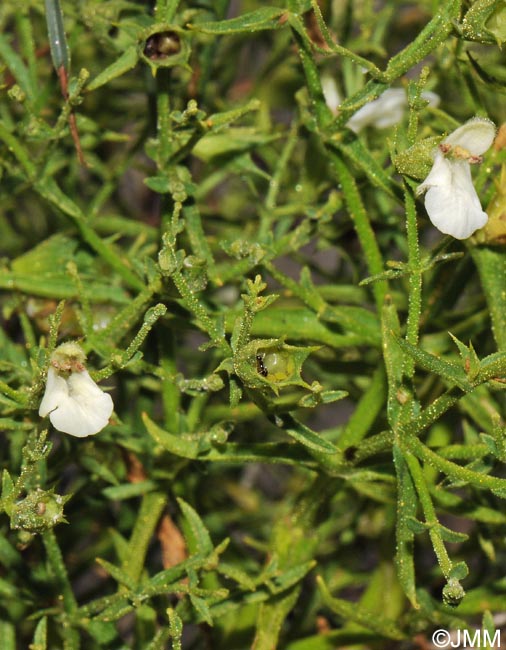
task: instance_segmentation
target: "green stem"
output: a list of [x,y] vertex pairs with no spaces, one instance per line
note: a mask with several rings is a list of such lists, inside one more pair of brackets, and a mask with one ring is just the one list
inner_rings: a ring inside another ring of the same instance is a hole
[[299,30],[292,28],[293,37],[298,47],[298,52],[304,72],[311,102],[314,108],[319,128],[323,130],[332,122],[333,118],[332,113],[327,104],[323,92],[319,71],[312,55],[310,42],[302,35],[306,33],[301,25]]
[[405,453],[404,457],[408,466],[423,509],[425,520],[429,527],[429,533],[437,559],[445,578],[449,578],[453,565],[450,559],[439,530],[439,523],[426,481],[424,474],[416,457],[409,453]]
[[458,402],[462,398],[463,394],[459,388],[453,387],[434,401],[421,412],[419,416],[401,424],[398,430],[398,436],[400,440],[414,438],[442,417],[442,415]]
[[180,391],[174,381],[167,378],[175,376],[177,372],[176,359],[176,354],[177,350],[175,333],[172,328],[163,330],[159,341],[160,357],[160,367],[166,378],[162,382],[161,394],[164,413],[164,420],[165,428],[171,433],[178,435],[179,431],[181,396]]
[[138,583],[140,579],[149,545],[157,524],[166,502],[166,495],[159,493],[149,493],[143,497],[138,516],[128,546],[128,550],[125,554],[122,564],[122,570],[131,578],[134,583]]
[[189,311],[193,313],[200,327],[207,332],[214,344],[219,346],[228,350],[228,345],[224,338],[223,333],[219,330],[215,321],[210,317],[206,308],[195,295],[194,291],[190,287],[181,271],[177,268],[178,262],[174,245],[171,241],[173,237],[165,237],[163,252],[166,253],[172,266],[172,270],[170,276],[180,295],[184,305]]
[[[407,236],[409,263],[410,272],[409,277],[409,294],[408,313],[406,333],[406,341],[412,345],[416,346],[419,336],[419,324],[421,315],[422,301],[422,286],[421,263],[418,236],[417,219],[415,201],[412,193],[408,186],[405,186],[405,200],[407,224]],[[404,371],[407,378],[413,378],[415,367],[414,359],[405,354]]]
[[443,3],[438,12],[413,41],[396,55],[390,59],[385,72],[386,81],[393,81],[425,58],[428,54],[445,41],[447,37],[454,29],[454,22],[458,20],[460,12],[461,0],[450,0],[452,1]]
[[[77,612],[77,604],[68,575],[59,545],[58,545],[54,531],[52,529],[45,531],[42,535],[42,539],[50,566],[61,594],[64,610],[69,619]],[[80,647],[80,641],[79,634],[76,630],[69,626],[69,621],[62,626],[62,634],[64,641],[64,650],[78,650]]]
[[156,91],[157,89],[156,102],[157,138],[159,143],[158,152],[158,165],[160,170],[164,170],[167,162],[171,156],[172,138],[172,131],[170,117],[171,106],[170,101],[170,70],[162,69],[157,72],[157,78]]
[[[363,204],[354,179],[348,167],[339,153],[333,150],[328,150],[329,156],[341,186],[345,201],[359,239],[370,275],[376,275],[382,273],[384,269],[383,259],[372,227],[368,216]],[[373,291],[378,311],[380,313],[388,287],[384,279],[373,283]]]

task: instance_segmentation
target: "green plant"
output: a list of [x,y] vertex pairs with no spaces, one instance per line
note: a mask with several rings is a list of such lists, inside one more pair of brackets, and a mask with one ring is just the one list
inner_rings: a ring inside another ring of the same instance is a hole
[[[506,586],[503,576],[506,483],[503,409],[506,368],[506,258],[504,254],[504,131],[474,173],[474,185],[490,220],[464,242],[439,235],[416,194],[444,137],[475,115],[503,123],[505,4],[497,0],[396,3],[273,0],[269,5],[255,1],[158,0],[154,6],[122,0],[3,2],[0,9],[0,57],[3,81],[0,109],[1,348],[0,422],[3,433],[0,556],[0,637],[3,649],[194,648],[321,650],[344,647],[407,648],[416,635],[429,636],[433,629],[495,628],[494,613],[503,609]],[[93,379],[112,391],[115,409],[109,424],[98,435],[80,440],[57,431],[38,413],[50,365],[66,378],[85,369],[80,351],[69,366],[54,364],[63,341],[80,343]],[[401,115],[395,127],[351,129],[350,117],[395,86]],[[343,98],[335,115],[323,92],[329,77]],[[428,88],[441,95],[439,108],[426,102]]]

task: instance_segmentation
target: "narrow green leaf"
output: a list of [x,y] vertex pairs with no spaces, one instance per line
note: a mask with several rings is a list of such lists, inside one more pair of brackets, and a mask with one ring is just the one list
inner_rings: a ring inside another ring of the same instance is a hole
[[167,495],[157,492],[152,492],[143,496],[136,521],[128,544],[128,551],[122,561],[121,569],[124,573],[128,574],[131,584],[137,584],[141,577],[148,549],[160,517],[166,503]]
[[338,440],[338,445],[339,449],[343,450],[347,447],[358,444],[366,436],[375,420],[383,409],[384,407],[387,389],[385,371],[383,367],[379,366],[374,373],[367,389],[362,396],[355,409],[344,428]]
[[316,566],[316,560],[311,560],[300,565],[292,567],[284,571],[273,579],[269,581],[269,587],[273,594],[278,594],[292,587],[301,581],[307,574],[310,571]]
[[191,602],[197,613],[200,619],[204,621],[211,626],[213,625],[213,621],[211,613],[209,607],[204,599],[200,598],[190,591],[189,595]]
[[196,23],[189,25],[190,29],[210,34],[219,34],[224,35],[243,32],[250,33],[256,31],[270,29],[276,29],[282,26],[279,18],[287,12],[283,9],[272,7],[263,7],[263,8],[250,12],[228,20]]
[[[447,542],[452,543],[461,543],[466,541],[469,539],[469,535],[456,531],[450,529],[440,524],[439,523],[438,530],[442,539]],[[457,577],[451,573],[450,574],[451,577]]]
[[16,635],[16,630],[14,625],[10,622],[4,619],[0,619],[0,638],[2,642],[2,650],[17,650]]
[[273,417],[275,424],[298,442],[311,450],[326,454],[337,454],[337,448],[323,437],[306,426],[288,414]]
[[103,489],[102,492],[107,499],[114,500],[125,500],[137,497],[155,490],[157,485],[154,481],[148,480],[135,483],[130,483],[108,487]]
[[417,504],[417,499],[414,485],[406,462],[398,446],[394,444],[394,461],[398,479],[396,538],[397,546],[395,561],[400,582],[406,595],[415,609],[419,608],[416,594],[414,560],[414,534],[411,527],[413,520],[416,520]]
[[33,641],[30,646],[30,650],[47,650],[47,617],[43,616],[37,624],[34,634]]
[[45,0],[45,10],[49,41],[52,59],[56,72],[61,68],[68,72],[70,68],[70,57],[67,45],[62,12],[59,0]]
[[113,267],[129,286],[139,291],[144,289],[144,284],[131,268],[129,263],[107,242],[101,239],[96,233],[77,204],[62,191],[53,178],[45,178],[37,182],[35,186],[39,194],[69,217],[79,230],[83,238],[96,252],[105,261]]
[[422,534],[428,531],[430,525],[424,522],[420,521],[414,517],[409,517],[406,522],[410,530],[416,535]]
[[462,580],[466,578],[469,574],[469,570],[467,564],[464,562],[457,562],[453,567],[450,573],[450,578],[457,580]]
[[35,90],[33,86],[28,68],[25,65],[18,53],[13,49],[6,36],[0,33],[0,56],[6,64],[12,74],[29,99],[33,101],[35,97]]
[[183,520],[185,537],[187,542],[190,553],[199,553],[205,555],[211,553],[213,549],[213,545],[208,531],[201,519],[195,510],[181,498],[177,498],[178,502],[184,516]]
[[322,577],[318,575],[317,580],[318,588],[323,600],[324,604],[347,623],[352,621],[368,629],[372,630],[378,635],[389,639],[398,640],[404,639],[405,635],[395,622],[381,616],[376,616],[369,612],[363,610],[355,604],[342,599],[332,597]]
[[299,585],[287,591],[272,597],[267,602],[262,602],[259,608],[256,624],[256,631],[252,646],[256,650],[270,650],[278,646],[278,640],[287,617],[293,609],[299,597],[301,589]]
[[403,339],[399,339],[398,344],[405,352],[414,359],[419,366],[431,373],[438,375],[452,384],[456,385],[464,391],[469,391],[473,389],[472,385],[469,381],[465,372],[461,366],[455,363],[447,361],[433,355],[418,347],[412,345]]
[[94,620],[106,622],[113,622],[118,620],[122,618],[134,609],[134,607],[125,596],[118,600],[118,601],[106,608],[97,615]]
[[4,504],[11,500],[11,496],[13,495],[14,491],[14,483],[7,469],[4,469],[2,473],[2,488],[1,499]]
[[506,351],[502,352],[498,352],[490,355],[482,359],[480,367],[480,371],[476,379],[476,382],[481,382],[496,378],[501,379],[506,378]]
[[162,429],[152,421],[146,413],[142,413],[142,418],[148,432],[156,442],[167,451],[173,454],[184,458],[195,459],[198,457],[200,449],[198,441],[185,439],[180,436],[176,436]]
[[96,561],[110,576],[120,584],[126,586],[130,590],[134,592],[136,585],[132,578],[119,567],[116,566],[106,560],[101,558],[97,558]]
[[380,164],[372,155],[360,138],[355,138],[350,142],[343,142],[331,143],[335,146],[365,174],[370,179],[371,183],[379,188],[392,197],[400,193],[400,188],[396,187],[392,179],[392,176],[388,174]]
[[120,57],[96,76],[86,87],[87,91],[91,91],[95,90],[103,85],[124,74],[136,66],[138,59],[138,55],[136,46],[132,46],[127,48]]
[[238,585],[245,589],[252,591],[256,589],[255,581],[244,571],[238,566],[223,562],[220,562],[217,568],[217,571],[226,577],[238,583]]

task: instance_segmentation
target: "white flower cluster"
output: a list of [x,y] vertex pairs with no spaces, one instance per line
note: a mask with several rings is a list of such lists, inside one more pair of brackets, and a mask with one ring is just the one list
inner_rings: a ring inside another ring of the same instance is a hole
[[78,437],[84,437],[96,434],[107,425],[113,410],[113,401],[109,394],[102,391],[92,379],[84,366],[85,354],[78,344],[71,342],[60,345],[53,353],[47,376],[46,390],[39,408],[39,416],[44,417],[49,415],[50,420],[56,430]]
[[[494,124],[486,118],[473,118],[450,134],[439,146],[434,153],[434,163],[428,176],[417,189],[417,195],[425,194],[425,207],[432,224],[442,232],[458,239],[466,239],[488,222],[488,215],[483,210],[472,181],[470,165],[480,163],[485,152],[490,148],[495,137],[496,129]],[[369,126],[379,129],[391,127],[401,121],[408,104],[405,89],[393,88],[387,90],[377,99],[368,103],[358,110],[345,125],[356,133]],[[334,79],[326,75],[322,80],[322,87],[328,106],[336,114],[341,101]],[[439,97],[433,92],[424,92],[421,96],[433,107],[438,105]]]

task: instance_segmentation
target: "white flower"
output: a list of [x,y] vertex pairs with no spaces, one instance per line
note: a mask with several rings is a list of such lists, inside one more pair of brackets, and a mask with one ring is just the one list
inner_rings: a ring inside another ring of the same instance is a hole
[[327,105],[330,109],[334,115],[336,115],[342,100],[334,78],[328,74],[324,74],[321,79],[322,89],[325,100]]
[[92,379],[83,364],[85,357],[84,353],[76,343],[66,343],[57,348],[51,358],[51,365],[48,371],[46,389],[39,408],[39,414],[42,418],[49,414],[50,421],[57,430],[78,437],[85,437],[97,433],[107,425],[113,409],[113,403],[110,395],[102,391]]
[[[384,129],[393,126],[401,121],[408,104],[406,92],[403,88],[391,88],[386,90],[379,98],[366,104],[355,113],[347,123],[347,127],[356,133],[360,132],[364,128],[368,126],[372,126],[378,129]],[[421,97],[427,101],[429,106],[436,107],[439,103],[440,99],[438,95],[430,91],[422,92]]]
[[434,164],[428,176],[417,189],[417,194],[425,193],[425,206],[429,217],[434,226],[444,233],[459,239],[466,239],[487,223],[488,217],[482,208],[472,181],[470,163],[481,163],[481,155],[490,148],[495,136],[495,126],[490,120],[482,118],[473,118],[450,134],[440,145],[434,156]]

